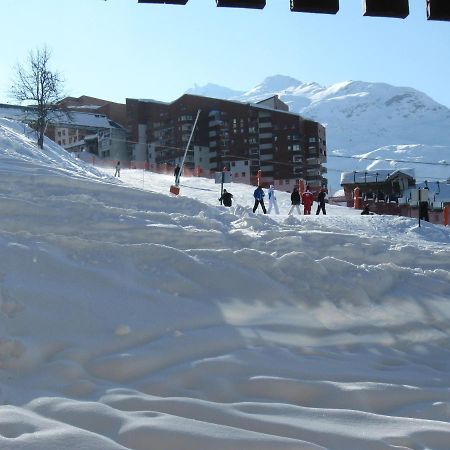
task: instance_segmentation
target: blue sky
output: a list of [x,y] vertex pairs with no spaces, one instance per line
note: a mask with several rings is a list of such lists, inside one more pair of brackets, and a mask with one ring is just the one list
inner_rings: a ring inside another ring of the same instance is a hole
[[342,0],[338,15],[301,14],[289,12],[289,0],[268,0],[265,10],[217,8],[214,0],[189,0],[186,6],[138,4],[136,0],[2,0],[2,24],[0,31],[2,54],[0,60],[0,102],[11,102],[7,95],[16,63],[25,61],[30,50],[46,45],[52,52],[51,66],[64,75],[67,94],[77,96],[84,94],[120,102],[128,98],[151,98],[164,101],[172,101],[195,85],[203,85],[209,82],[240,90],[249,90],[268,76],[279,74],[291,76],[302,81],[315,81],[325,86],[346,80],[385,82],[398,86],[409,86],[424,92],[450,108],[450,22],[426,21],[425,0],[410,0],[410,15],[406,20],[362,17],[362,0]]

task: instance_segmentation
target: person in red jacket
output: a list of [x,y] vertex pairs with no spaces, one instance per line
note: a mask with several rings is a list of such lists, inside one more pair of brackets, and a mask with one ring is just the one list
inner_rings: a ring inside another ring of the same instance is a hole
[[302,195],[302,203],[304,206],[304,215],[310,215],[311,213],[311,209],[313,202],[314,198],[313,194],[309,191],[309,186],[307,186],[305,191]]

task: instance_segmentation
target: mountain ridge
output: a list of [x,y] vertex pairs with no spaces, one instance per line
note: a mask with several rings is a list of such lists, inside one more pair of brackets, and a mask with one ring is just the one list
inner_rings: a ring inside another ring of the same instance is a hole
[[[289,105],[290,111],[324,124],[327,130],[328,170],[327,177],[336,188],[339,183],[340,172],[345,171],[409,167],[415,169],[417,178],[448,178],[448,166],[438,166],[450,160],[450,133],[445,131],[450,129],[450,109],[434,100],[422,92],[410,87],[398,87],[387,83],[346,80],[327,86],[323,86],[315,82],[304,82],[292,77],[281,75],[275,75],[266,78],[259,84],[243,93],[237,92],[229,96],[223,94],[234,90],[208,83],[208,96],[230,100],[254,103],[277,94],[280,99]],[[205,89],[198,87],[189,90],[190,94],[204,95]],[[433,171],[423,166],[424,162],[438,163]],[[379,161],[363,161],[366,154],[374,155]],[[349,157],[346,161],[333,159],[345,157]],[[402,159],[397,163],[391,160]],[[418,154],[418,147],[423,151]]]

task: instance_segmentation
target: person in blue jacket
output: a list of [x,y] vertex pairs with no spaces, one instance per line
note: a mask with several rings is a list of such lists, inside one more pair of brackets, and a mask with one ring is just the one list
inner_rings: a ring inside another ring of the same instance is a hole
[[255,201],[253,209],[253,213],[255,213],[259,205],[261,205],[261,207],[265,215],[267,213],[264,202],[264,198],[265,194],[261,186],[258,186],[255,190],[253,195],[255,199]]

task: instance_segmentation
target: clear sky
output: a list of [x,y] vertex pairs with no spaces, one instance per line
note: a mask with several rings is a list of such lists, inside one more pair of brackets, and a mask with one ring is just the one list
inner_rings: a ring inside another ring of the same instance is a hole
[[196,84],[203,85],[209,82],[240,90],[247,90],[259,84],[265,77],[278,74],[291,76],[301,81],[314,81],[326,86],[345,80],[384,82],[398,86],[409,86],[424,92],[450,108],[450,22],[426,21],[425,0],[410,0],[410,16],[404,19],[362,17],[362,0],[342,0],[338,15],[290,13],[289,0],[268,0],[264,10],[217,8],[214,0],[189,0],[186,6],[139,4],[134,0],[1,0],[0,39],[2,51],[0,61],[0,102],[12,102],[7,96],[16,63],[25,62],[29,51],[45,45],[52,51],[51,67],[64,75],[67,94],[72,96],[89,95],[123,103],[126,98],[150,98],[171,102]]

